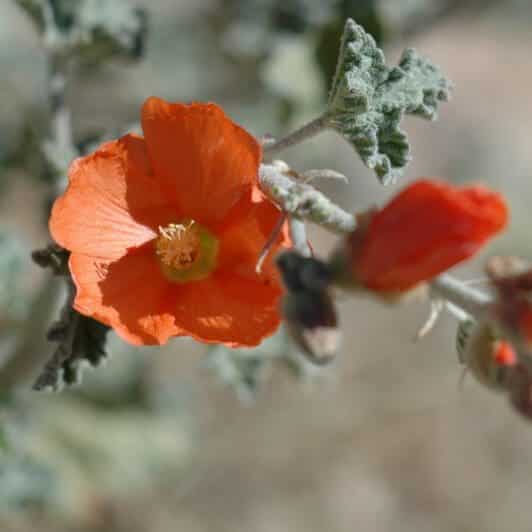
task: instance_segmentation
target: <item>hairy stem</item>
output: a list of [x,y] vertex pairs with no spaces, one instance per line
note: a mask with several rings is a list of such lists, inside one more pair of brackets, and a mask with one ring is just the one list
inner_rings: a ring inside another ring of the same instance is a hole
[[323,194],[308,184],[295,181],[287,175],[283,174],[282,170],[275,165],[263,164],[260,169],[259,176],[261,190],[284,211],[296,218],[313,222],[325,228],[335,232],[343,233],[353,231],[356,225],[355,217],[336,205]]
[[309,257],[312,255],[310,247],[308,243],[306,232],[305,223],[303,220],[290,216],[289,219],[289,225],[290,235],[293,243],[293,247],[304,257]]
[[326,112],[283,138],[265,144],[263,150],[265,160],[270,160],[280,152],[292,146],[300,143],[318,134],[328,127],[328,117]]
[[457,307],[465,311],[475,319],[480,320],[486,317],[487,312],[487,308],[492,301],[491,296],[468,285],[448,274],[442,274],[434,279],[430,284],[431,292],[437,296],[451,303]]

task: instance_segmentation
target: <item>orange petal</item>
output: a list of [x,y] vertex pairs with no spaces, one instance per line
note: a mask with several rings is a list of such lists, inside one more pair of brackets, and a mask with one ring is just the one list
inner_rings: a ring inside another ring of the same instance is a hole
[[355,274],[364,285],[374,290],[391,291],[407,290],[419,282],[430,279],[476,253],[484,243],[502,229],[507,224],[508,212],[504,199],[500,195],[480,186],[457,188],[444,182],[423,180],[411,185],[401,192],[387,205],[373,216],[364,235],[359,255],[354,260]]
[[269,279],[279,283],[279,274],[273,260],[276,254],[281,248],[288,247],[290,242],[287,232],[282,230],[262,265],[262,272],[259,276],[256,272],[256,265],[263,248],[275,229],[282,215],[279,209],[257,190],[247,194],[227,216],[225,221],[215,229],[220,239],[220,247],[218,261],[218,270],[233,273],[251,279]]
[[141,246],[155,237],[158,225],[164,224],[169,217],[174,217],[166,206],[167,202],[151,172],[143,138],[127,135],[120,139],[103,144],[95,153],[75,160],[69,168],[69,184],[65,192],[54,204],[50,221],[50,231],[55,241],[70,251],[108,259],[119,258],[129,249]]
[[205,280],[181,285],[175,291],[169,306],[166,307],[166,312],[175,312],[175,323],[189,335],[200,341],[210,343],[221,343],[231,347],[254,346],[259,344],[261,340],[275,332],[282,320],[279,312],[280,286],[276,284],[249,279],[226,273],[218,273]]
[[172,199],[180,208],[184,217],[190,218],[207,225],[220,221],[257,180],[258,170],[261,157],[261,148],[257,140],[229,119],[216,104],[173,104],[152,96],[145,103],[142,110],[142,125],[153,170],[159,179],[163,180]]
[[116,261],[102,260],[84,255],[73,253],[70,258],[70,269],[77,288],[77,293],[73,307],[83,314],[91,317],[111,327],[127,342],[137,345],[165,344],[170,337],[183,334],[182,330],[176,325],[174,315],[163,310],[169,287],[162,275],[151,245],[127,255]]

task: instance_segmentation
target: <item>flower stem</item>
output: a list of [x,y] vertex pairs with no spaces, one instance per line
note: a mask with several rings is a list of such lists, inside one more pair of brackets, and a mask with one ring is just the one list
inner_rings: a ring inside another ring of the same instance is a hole
[[434,279],[430,284],[431,292],[439,297],[444,299],[465,311],[477,320],[483,319],[486,315],[487,308],[493,299],[487,294],[478,290],[448,274],[442,274]]
[[336,205],[323,194],[308,184],[296,181],[284,173],[282,169],[273,164],[262,164],[259,171],[260,187],[265,194],[284,211],[296,218],[313,222],[325,228],[338,233],[343,233],[353,231],[356,225],[355,217]]
[[54,190],[55,195],[62,194],[66,185],[66,175],[68,166],[73,158],[77,156],[77,151],[74,145],[70,111],[66,103],[66,90],[68,82],[68,60],[56,51],[50,50],[48,56],[48,97],[50,113],[50,137],[43,145],[44,152],[48,163],[57,174]]
[[51,116],[51,132],[55,141],[60,146],[69,150],[73,143],[70,112],[66,105],[65,92],[66,94],[67,78],[65,60],[55,53],[52,53],[49,57],[48,76],[49,74],[49,101]]
[[327,128],[328,122],[328,116],[326,112],[281,139],[265,144],[263,150],[265,159],[271,160],[272,157],[285,149],[302,142],[318,134],[322,131]]
[[294,249],[298,251],[301,255],[305,257],[309,257],[312,255],[310,247],[307,238],[305,225],[304,221],[289,215],[289,226],[290,234],[293,244]]

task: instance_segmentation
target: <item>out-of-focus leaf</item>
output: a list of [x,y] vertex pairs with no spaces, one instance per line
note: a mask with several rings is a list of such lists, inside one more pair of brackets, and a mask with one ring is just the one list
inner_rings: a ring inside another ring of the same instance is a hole
[[0,509],[12,511],[16,509],[23,509],[29,507],[41,507],[47,504],[53,496],[53,484],[54,476],[52,471],[47,467],[37,462],[27,459],[16,459],[10,460],[0,458]]
[[321,374],[325,369],[308,361],[307,357],[303,355],[299,347],[294,344],[286,328],[282,325],[275,334],[265,340],[258,347],[233,349],[218,345],[210,348],[207,353],[203,362],[204,367],[211,371],[220,381],[224,385],[231,389],[243,403],[249,403],[254,400],[262,384],[273,370],[274,365],[279,364],[299,379],[311,378]]
[[118,57],[138,59],[144,51],[147,26],[147,15],[145,10],[134,6],[126,0],[16,0],[19,5],[27,11],[45,37],[47,44],[66,55],[76,54],[76,56],[91,63],[98,63],[111,57]]
[[437,106],[440,101],[448,101],[451,85],[436,66],[412,49],[404,50],[398,66],[391,68],[386,65],[383,52],[376,44],[374,39],[350,18],[346,23],[341,44],[337,69],[330,92],[327,116],[328,125],[336,130],[350,142],[368,168],[373,169],[383,184],[393,183],[399,176],[410,159],[410,149],[406,133],[400,129],[400,123],[405,113],[433,120],[437,117]]
[[106,500],[118,496],[128,496],[176,477],[185,465],[193,448],[191,418],[177,401],[169,408],[124,405],[120,408],[109,410],[103,409],[75,395],[48,396],[46,401],[25,395],[0,411],[0,434],[5,434],[5,446],[0,446],[0,515],[8,515],[31,509],[38,509],[48,513],[78,517],[86,515],[95,499]]
[[23,440],[27,435],[27,430],[23,428],[22,417],[15,403],[12,399],[7,402],[2,402],[0,410],[0,512],[10,511],[15,512],[29,508],[42,507],[51,503],[55,496],[57,487],[52,469],[34,457],[28,455],[24,450]]

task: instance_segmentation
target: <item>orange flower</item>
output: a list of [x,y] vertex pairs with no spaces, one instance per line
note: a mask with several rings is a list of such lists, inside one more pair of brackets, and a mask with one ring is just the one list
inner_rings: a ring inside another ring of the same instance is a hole
[[351,263],[356,279],[369,289],[386,292],[406,291],[421,282],[432,278],[476,253],[483,244],[502,229],[507,224],[508,212],[504,199],[500,195],[481,186],[457,187],[441,181],[422,180],[412,184],[402,191],[387,205],[377,212],[369,214],[363,225],[351,235],[350,244]]
[[[65,193],[55,202],[50,221],[52,237],[71,253],[69,267],[78,291],[73,305],[79,312],[109,325],[124,339],[133,344],[164,344],[170,337],[187,335],[204,342],[219,342],[233,347],[255,345],[274,332],[280,322],[278,304],[281,293],[280,283],[270,254],[259,275],[254,271],[257,258],[281,215],[277,207],[259,191],[257,179],[262,150],[259,143],[243,129],[234,123],[214,104],[171,104],[157,98],[149,98],[141,112],[144,138],[131,134],[104,144],[94,153],[74,161],[69,170],[69,185]],[[285,232],[277,240],[272,251],[288,244]]]

